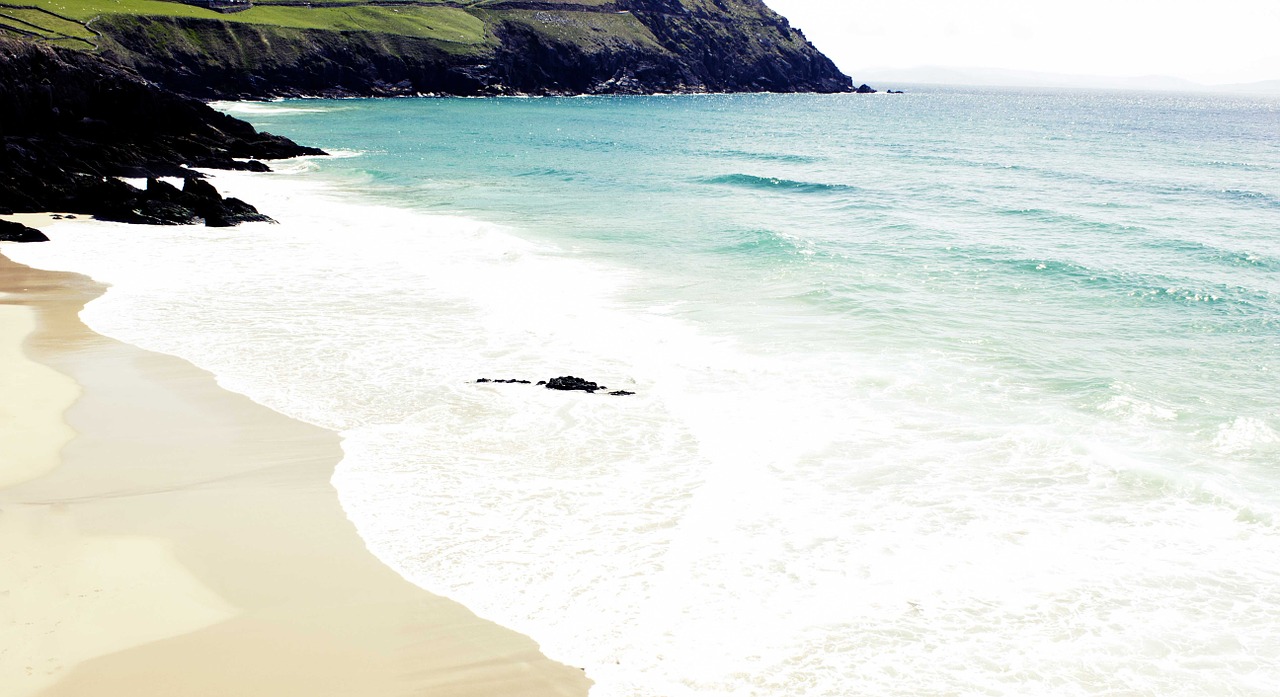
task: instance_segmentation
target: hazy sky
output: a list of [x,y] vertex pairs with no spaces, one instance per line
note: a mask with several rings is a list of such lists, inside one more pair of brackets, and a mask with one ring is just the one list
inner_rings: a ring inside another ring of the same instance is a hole
[[1049,72],[1117,76],[1168,75],[1210,83],[1280,79],[1280,0],[970,0],[764,0],[856,79],[858,70],[874,67],[904,68],[925,65],[956,67],[989,67]]

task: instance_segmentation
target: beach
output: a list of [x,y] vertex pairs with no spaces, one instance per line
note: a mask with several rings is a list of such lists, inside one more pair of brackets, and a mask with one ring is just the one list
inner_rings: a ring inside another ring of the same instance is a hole
[[9,261],[0,245],[0,542],[0,675],[5,697],[56,696],[228,695],[273,697],[334,695],[584,695],[589,683],[581,670],[547,660],[530,639],[477,617],[464,607],[410,585],[371,555],[344,514],[329,480],[342,453],[336,433],[291,419],[219,387],[211,375],[178,358],[142,350],[91,332],[78,319],[78,311],[105,288],[83,275],[35,270]]
[[[224,694],[524,693],[589,687],[592,697],[1047,695],[1272,695],[1280,614],[1280,416],[1275,402],[1280,312],[1280,169],[1270,101],[1096,93],[942,90],[889,97],[790,95],[552,99],[313,100],[219,105],[260,127],[335,154],[272,163],[273,173],[210,172],[213,185],[277,220],[222,228],[52,221],[46,243],[4,246],[11,260],[57,274],[6,268],[5,335],[5,394],[30,394],[5,410],[33,454],[5,470],[4,547],[25,569],[1,585],[24,590],[0,647],[24,646],[0,665],[45,694]],[[609,387],[593,394],[539,388],[536,382],[570,374]]]

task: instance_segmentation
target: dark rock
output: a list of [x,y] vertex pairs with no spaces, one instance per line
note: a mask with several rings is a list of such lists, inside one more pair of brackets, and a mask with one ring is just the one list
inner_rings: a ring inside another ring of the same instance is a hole
[[592,393],[603,388],[595,382],[591,382],[584,379],[572,376],[564,376],[549,379],[544,386],[548,389],[565,390],[575,390],[586,391]]
[[146,183],[146,187],[145,191],[148,198],[168,200],[176,200],[182,193],[175,187],[154,177],[148,177]]
[[878,91],[864,83],[858,87],[854,91],[859,94],[864,94],[875,93]]
[[204,179],[192,176],[184,177],[182,193],[194,200],[202,201],[211,203],[221,201],[222,197],[212,185]]
[[0,241],[21,242],[35,242],[48,241],[48,237],[38,230],[29,227],[17,222],[0,220]]
[[113,178],[103,178],[78,182],[79,190],[73,201],[81,208],[91,210],[98,219],[128,223],[162,225],[187,225],[202,222],[211,227],[223,227],[249,221],[270,221],[270,218],[259,213],[251,205],[234,198],[222,198],[213,186],[204,180],[187,177],[182,190],[154,177],[149,177],[144,191]]
[[888,94],[904,94],[904,92],[900,90],[896,90],[890,89],[885,92]]
[[142,199],[134,211],[143,217],[148,224],[171,225],[185,225],[197,223],[200,217],[195,212],[179,203],[159,197]]
[[608,393],[611,395],[618,396],[626,396],[633,395],[636,393],[632,392],[623,390],[613,391]]
[[492,381],[486,378],[481,378],[476,380],[477,383],[488,383]]
[[204,220],[206,225],[212,227],[223,227],[235,225],[244,222],[257,222],[262,221],[273,222],[271,218],[261,214],[251,205],[237,198],[231,197],[223,198],[207,180],[192,177],[186,177],[180,199],[192,208]]

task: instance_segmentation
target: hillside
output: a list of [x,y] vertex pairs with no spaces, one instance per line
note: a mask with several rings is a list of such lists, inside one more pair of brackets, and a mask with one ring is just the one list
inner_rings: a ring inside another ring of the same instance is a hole
[[202,98],[432,94],[476,95],[758,91],[849,91],[851,81],[782,18],[758,0],[389,0],[372,2],[264,0],[243,11],[226,12],[161,0],[26,0],[22,5],[0,1],[0,30],[98,53],[160,84]]

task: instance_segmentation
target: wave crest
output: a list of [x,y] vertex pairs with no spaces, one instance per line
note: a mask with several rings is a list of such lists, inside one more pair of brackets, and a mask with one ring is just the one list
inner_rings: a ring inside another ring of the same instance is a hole
[[700,179],[701,183],[760,190],[810,194],[824,194],[857,191],[857,187],[843,184],[835,184],[811,182],[772,177],[764,177],[746,174],[736,173]]

